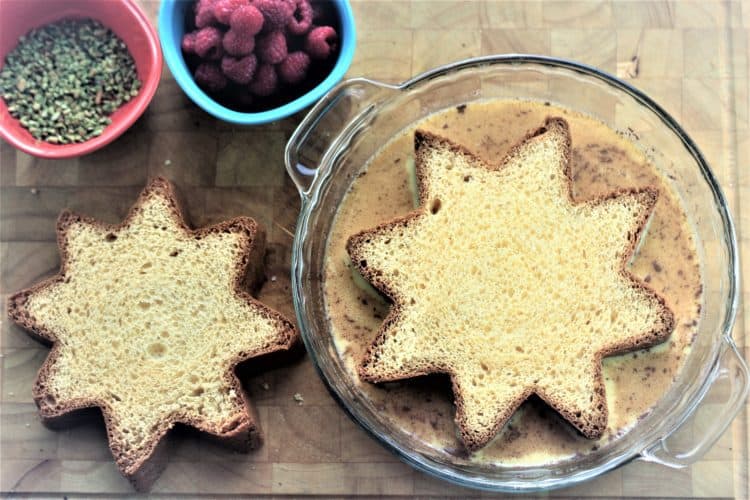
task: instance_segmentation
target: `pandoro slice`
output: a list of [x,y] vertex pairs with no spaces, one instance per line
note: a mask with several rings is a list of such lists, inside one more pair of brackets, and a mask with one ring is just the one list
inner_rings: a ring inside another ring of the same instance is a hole
[[294,325],[284,317],[252,298],[248,290],[261,276],[265,242],[264,230],[251,218],[241,217],[195,231],[188,227],[171,183],[160,177],[150,181],[121,225],[110,226],[65,210],[57,222],[57,237],[61,258],[59,274],[9,298],[9,316],[34,336],[53,345],[32,390],[43,421],[54,424],[73,410],[99,406],[104,416],[111,450],[120,470],[139,490],[148,489],[165,465],[164,434],[178,422],[205,431],[238,450],[246,450],[259,443],[260,429],[249,401],[234,372],[238,363],[263,354],[290,348],[298,337]]
[[378,383],[433,373],[447,373],[451,376],[459,434],[467,449],[474,451],[487,444],[526,398],[535,393],[587,437],[598,438],[606,428],[608,415],[601,369],[602,357],[664,342],[673,329],[674,317],[662,297],[626,269],[659,195],[656,189],[623,190],[581,203],[573,203],[569,165],[571,141],[567,123],[562,118],[551,118],[514,148],[499,165],[487,164],[464,148],[436,135],[421,131],[415,132],[415,158],[420,207],[410,214],[352,236],[346,245],[353,263],[366,279],[393,301],[393,306],[361,363],[359,373],[363,380]]

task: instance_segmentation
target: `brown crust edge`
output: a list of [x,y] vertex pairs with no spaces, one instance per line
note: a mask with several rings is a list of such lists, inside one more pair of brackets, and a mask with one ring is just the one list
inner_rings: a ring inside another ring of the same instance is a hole
[[420,207],[406,215],[381,224],[372,229],[362,231],[350,237],[346,246],[352,263],[371,284],[392,300],[393,306],[377,333],[376,337],[367,350],[358,368],[359,377],[374,384],[436,373],[447,373],[450,377],[456,408],[455,420],[462,440],[469,451],[476,451],[489,443],[523,402],[533,394],[537,395],[590,440],[601,436],[606,427],[608,419],[608,410],[602,372],[602,357],[649,347],[667,339],[672,332],[674,325],[674,317],[664,298],[651,287],[628,271],[626,265],[633,255],[641,235],[652,213],[660,192],[654,187],[616,190],[602,197],[586,200],[577,204],[598,204],[617,197],[630,194],[641,197],[647,208],[628,234],[628,242],[622,258],[621,275],[659,303],[662,329],[656,328],[646,332],[633,342],[613,345],[599,351],[594,355],[595,403],[602,408],[601,418],[586,425],[580,418],[560,404],[554,397],[544,393],[537,388],[529,388],[518,398],[510,403],[490,431],[473,436],[463,417],[463,403],[462,390],[454,373],[446,366],[436,366],[431,370],[422,370],[406,373],[396,373],[389,377],[368,374],[364,369],[372,362],[376,350],[386,341],[386,331],[401,319],[402,309],[397,290],[385,281],[377,270],[369,268],[360,248],[375,232],[400,226],[408,227],[411,222],[425,214],[429,189],[424,169],[422,151],[438,144],[458,154],[465,155],[490,170],[501,170],[525,143],[551,130],[561,133],[565,142],[563,146],[568,199],[574,204],[570,166],[571,138],[567,122],[561,117],[548,117],[543,125],[529,133],[509,150],[502,162],[497,166],[490,165],[464,147],[430,132],[416,130],[414,139],[415,161]]
[[[64,209],[56,223],[57,241],[61,264],[57,274],[9,297],[7,307],[8,317],[22,327],[33,337],[53,347],[38,372],[32,391],[33,398],[38,407],[42,421],[50,427],[62,421],[67,414],[80,409],[95,407],[100,408],[105,421],[110,449],[121,472],[138,491],[148,491],[166,465],[165,434],[177,423],[192,426],[214,437],[220,442],[239,451],[247,451],[260,444],[262,437],[254,409],[235,372],[237,365],[251,358],[277,351],[288,350],[298,342],[299,336],[293,323],[279,313],[253,298],[244,288],[258,281],[262,269],[265,247],[265,230],[250,217],[237,217],[205,228],[191,229],[174,186],[162,176],[150,179],[123,221],[115,225],[109,225]],[[224,375],[225,382],[240,396],[242,403],[241,416],[215,426],[186,414],[177,413],[162,422],[160,427],[146,446],[146,453],[132,461],[124,457],[114,437],[112,414],[106,401],[95,399],[73,399],[60,404],[46,390],[47,382],[53,375],[55,362],[60,352],[53,333],[36,322],[25,307],[30,295],[59,282],[65,281],[68,267],[67,230],[75,223],[84,222],[114,233],[128,226],[145,201],[154,195],[163,197],[169,202],[174,219],[189,236],[199,239],[206,235],[219,232],[244,233],[242,259],[236,263],[238,271],[233,284],[234,292],[249,304],[259,309],[265,316],[278,324],[281,339],[273,346],[253,352],[242,352],[230,361],[229,368]]]

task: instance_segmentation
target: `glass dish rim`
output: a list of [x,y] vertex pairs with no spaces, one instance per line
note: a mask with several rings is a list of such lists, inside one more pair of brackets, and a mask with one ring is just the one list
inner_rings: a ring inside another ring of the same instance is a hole
[[[728,295],[720,336],[713,342],[705,376],[677,418],[676,429],[694,412],[710,387],[718,367],[724,340],[732,344],[731,334],[739,304],[739,264],[735,227],[724,195],[710,167],[695,143],[674,118],[642,91],[612,75],[595,67],[562,58],[527,54],[502,54],[466,59],[437,67],[415,76],[399,84],[388,84],[364,78],[347,79],[329,92],[331,96],[341,88],[356,82],[364,82],[395,91],[404,91],[435,78],[465,69],[484,66],[530,64],[566,70],[592,77],[626,94],[661,120],[682,144],[698,165],[702,177],[711,191],[715,208],[720,216],[723,236],[727,251]],[[332,162],[322,161],[307,190],[300,189],[302,204],[292,249],[292,283],[293,301],[302,339],[316,370],[334,399],[356,423],[392,453],[418,470],[460,486],[497,492],[535,492],[571,486],[600,475],[638,457],[647,448],[659,440],[658,435],[646,441],[644,449],[627,449],[597,466],[567,475],[531,482],[525,479],[514,481],[500,480],[449,468],[437,461],[410,450],[397,440],[379,433],[368,424],[337,391],[322,368],[303,313],[306,309],[301,280],[305,262],[303,246],[308,236],[308,222],[318,204],[321,191],[331,173]],[[332,140],[324,156],[325,160],[336,141]],[[287,145],[287,150],[296,139],[296,131]],[[351,122],[341,128],[341,133],[347,130]]]

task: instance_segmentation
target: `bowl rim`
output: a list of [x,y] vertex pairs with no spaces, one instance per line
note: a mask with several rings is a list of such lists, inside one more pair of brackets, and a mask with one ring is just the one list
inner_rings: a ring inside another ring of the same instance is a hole
[[[733,347],[731,335],[739,304],[739,263],[735,227],[723,192],[706,160],[692,139],[671,115],[642,91],[612,75],[595,67],[562,58],[529,54],[499,54],[461,60],[434,68],[417,75],[399,84],[385,84],[362,78],[349,79],[330,91],[329,96],[351,83],[368,82],[384,88],[403,91],[434,78],[467,68],[495,64],[518,65],[527,63],[567,70],[597,79],[625,93],[647,108],[672,131],[695,160],[710,190],[721,221],[728,259],[728,302],[725,306],[725,317],[719,329],[721,336],[713,342],[706,375],[697,388],[691,401],[677,417],[676,429],[693,413],[708,391],[719,368],[719,359],[726,346]],[[294,307],[303,342],[317,372],[324,382],[329,392],[349,417],[394,455],[415,468],[432,476],[458,485],[475,489],[509,493],[546,491],[576,485],[603,474],[643,454],[644,450],[653,444],[653,439],[647,442],[644,449],[630,449],[594,467],[563,477],[549,478],[532,483],[525,481],[500,482],[496,479],[488,479],[484,476],[450,469],[431,458],[408,452],[401,441],[379,434],[361,419],[358,410],[344,401],[344,396],[334,387],[318,361],[313,339],[304,315],[308,302],[305,298],[302,281],[306,264],[304,244],[308,236],[308,222],[317,207],[321,190],[331,174],[330,164],[324,161],[318,171],[311,172],[312,180],[307,190],[300,189],[302,204],[293,242],[291,277]],[[288,152],[305,124],[304,121],[292,136],[287,146]],[[309,114],[305,121],[319,111],[316,106]],[[323,157],[329,157],[330,148]],[[336,145],[336,138],[330,143]],[[287,165],[288,170],[295,167]]]
[[330,0],[336,6],[341,26],[341,47],[335,65],[325,79],[301,96],[281,106],[260,112],[246,113],[233,110],[220,104],[212,98],[197,85],[190,74],[178,44],[174,43],[174,32],[173,27],[177,3],[187,3],[191,0],[163,0],[160,7],[158,23],[159,37],[166,62],[175,80],[186,95],[199,107],[216,118],[231,123],[241,125],[259,125],[283,119],[312,105],[322,97],[344,77],[352,62],[356,45],[356,28],[354,16],[349,0]]
[[[153,98],[158,87],[163,67],[163,58],[156,31],[141,8],[132,0],[119,0],[116,4],[121,5],[135,22],[148,41],[149,54],[155,63],[142,82],[141,88],[137,96],[129,102],[133,102],[133,108],[120,120],[114,121],[104,129],[102,134],[84,142],[64,145],[56,145],[37,140],[28,141],[17,134],[10,132],[6,124],[17,119],[12,117],[5,108],[0,117],[0,136],[13,146],[24,152],[40,158],[51,159],[62,159],[78,157],[91,153],[109,144],[119,137],[131,127],[146,110]],[[54,22],[77,15],[89,17],[103,23],[96,14],[62,9],[59,16],[48,22]]]

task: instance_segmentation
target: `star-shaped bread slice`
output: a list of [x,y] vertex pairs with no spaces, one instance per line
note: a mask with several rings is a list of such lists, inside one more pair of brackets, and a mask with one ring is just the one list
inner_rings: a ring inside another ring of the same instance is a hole
[[263,354],[290,348],[298,337],[294,325],[279,314],[253,299],[246,290],[260,276],[265,244],[264,232],[251,218],[241,217],[199,230],[189,229],[170,182],[156,177],[146,187],[124,221],[113,227],[67,211],[61,214],[56,227],[62,264],[59,274],[9,298],[10,317],[44,341],[54,344],[39,373],[32,392],[43,420],[52,423],[71,411],[89,407],[100,407],[106,424],[110,448],[122,473],[140,490],[149,488],[165,464],[164,434],[178,422],[211,434],[238,449],[246,450],[259,442],[259,429],[247,396],[233,371],[238,363]]
[[673,329],[673,315],[662,298],[626,270],[659,193],[653,189],[623,191],[580,203],[573,203],[569,168],[570,136],[566,121],[550,117],[543,126],[513,148],[499,166],[489,165],[451,141],[419,130],[415,135],[415,159],[420,206],[414,213],[352,236],[348,242],[349,256],[362,275],[394,302],[390,312],[359,367],[362,380],[384,382],[433,373],[447,373],[451,377],[456,407],[455,419],[463,442],[472,451],[487,445],[523,401],[535,393],[590,439],[602,435],[608,417],[601,368],[601,357],[653,345],[666,339]]

